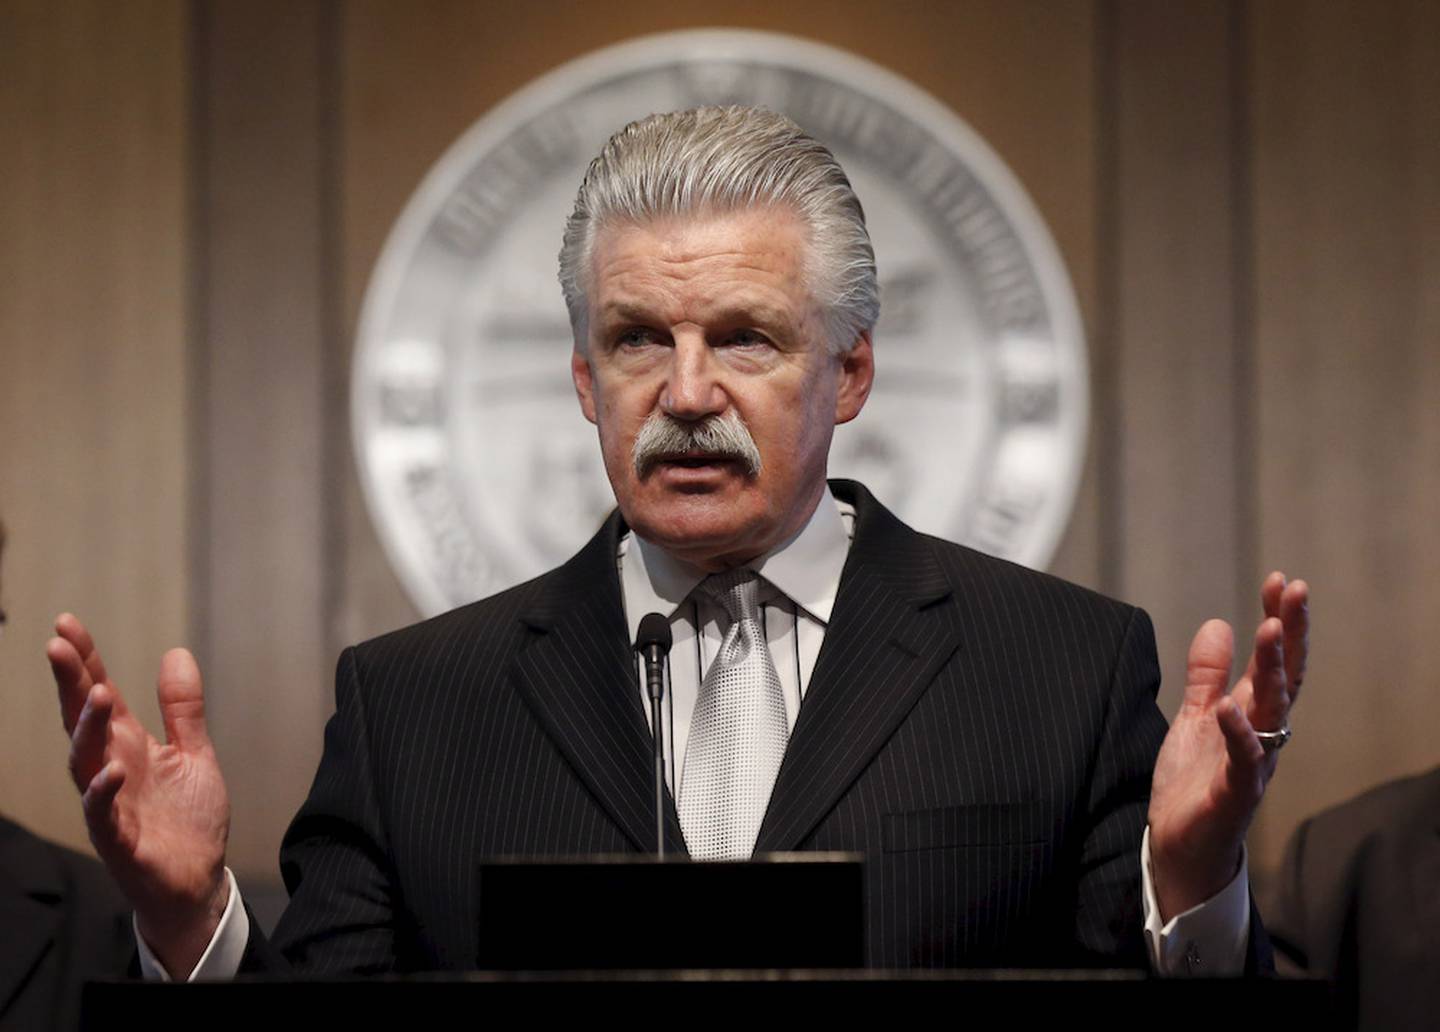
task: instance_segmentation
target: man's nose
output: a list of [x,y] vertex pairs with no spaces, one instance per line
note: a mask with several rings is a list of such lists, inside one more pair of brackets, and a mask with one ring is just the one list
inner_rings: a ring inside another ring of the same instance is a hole
[[712,350],[700,335],[677,335],[672,351],[670,368],[660,402],[661,409],[675,418],[686,420],[696,420],[723,413],[728,406],[729,401],[719,377],[720,371],[719,364]]

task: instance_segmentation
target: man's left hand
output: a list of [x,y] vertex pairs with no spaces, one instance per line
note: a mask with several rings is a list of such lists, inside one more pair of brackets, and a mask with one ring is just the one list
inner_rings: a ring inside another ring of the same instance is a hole
[[1234,877],[1239,868],[1246,831],[1276,766],[1277,752],[1264,750],[1256,733],[1283,729],[1303,681],[1308,649],[1308,587],[1303,580],[1288,583],[1279,571],[1266,578],[1261,593],[1265,616],[1256,632],[1253,651],[1245,675],[1227,692],[1234,649],[1234,634],[1226,622],[1212,619],[1200,627],[1189,649],[1184,701],[1164,741],[1153,776],[1149,816],[1152,875],[1163,922],[1217,895]]

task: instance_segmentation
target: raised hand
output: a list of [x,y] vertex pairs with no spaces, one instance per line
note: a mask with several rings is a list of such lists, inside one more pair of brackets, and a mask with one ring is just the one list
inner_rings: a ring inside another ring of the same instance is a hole
[[201,676],[193,656],[183,648],[169,651],[162,659],[156,688],[167,741],[159,743],[134,716],[111,681],[89,633],[75,616],[63,613],[56,621],[57,636],[47,643],[47,655],[56,681],[64,725],[71,738],[70,772],[80,792],[87,826],[94,848],[135,909],[142,936],[173,977],[187,977],[211,939],[229,898],[224,860],[229,824],[229,799],[205,722]]
[[1185,696],[1156,761],[1149,812],[1151,858],[1155,889],[1164,921],[1219,893],[1238,871],[1245,834],[1276,766],[1277,752],[1267,751],[1256,732],[1273,732],[1287,726],[1288,712],[1299,694],[1308,655],[1308,587],[1303,580],[1290,583],[1278,572],[1267,577],[1260,591],[1265,615],[1256,632],[1253,650],[1245,673],[1227,693],[1234,647],[1233,632],[1224,621],[1210,620],[1200,628],[1189,649]]

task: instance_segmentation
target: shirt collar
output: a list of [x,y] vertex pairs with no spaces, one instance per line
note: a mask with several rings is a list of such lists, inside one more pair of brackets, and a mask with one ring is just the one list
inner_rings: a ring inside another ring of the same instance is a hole
[[[746,564],[822,625],[828,624],[850,544],[853,509],[827,492],[804,527],[795,536],[770,553]],[[628,532],[621,539],[618,556],[628,627],[633,641],[642,617],[649,612],[660,612],[669,619],[707,573]]]

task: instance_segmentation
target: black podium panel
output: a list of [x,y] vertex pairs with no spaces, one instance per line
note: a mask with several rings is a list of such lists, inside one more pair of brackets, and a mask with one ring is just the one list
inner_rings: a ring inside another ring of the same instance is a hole
[[857,854],[811,852],[768,855],[740,862],[705,862],[637,856],[497,860],[482,864],[479,873],[479,916],[477,970],[535,970],[860,968],[865,960],[864,860]]

